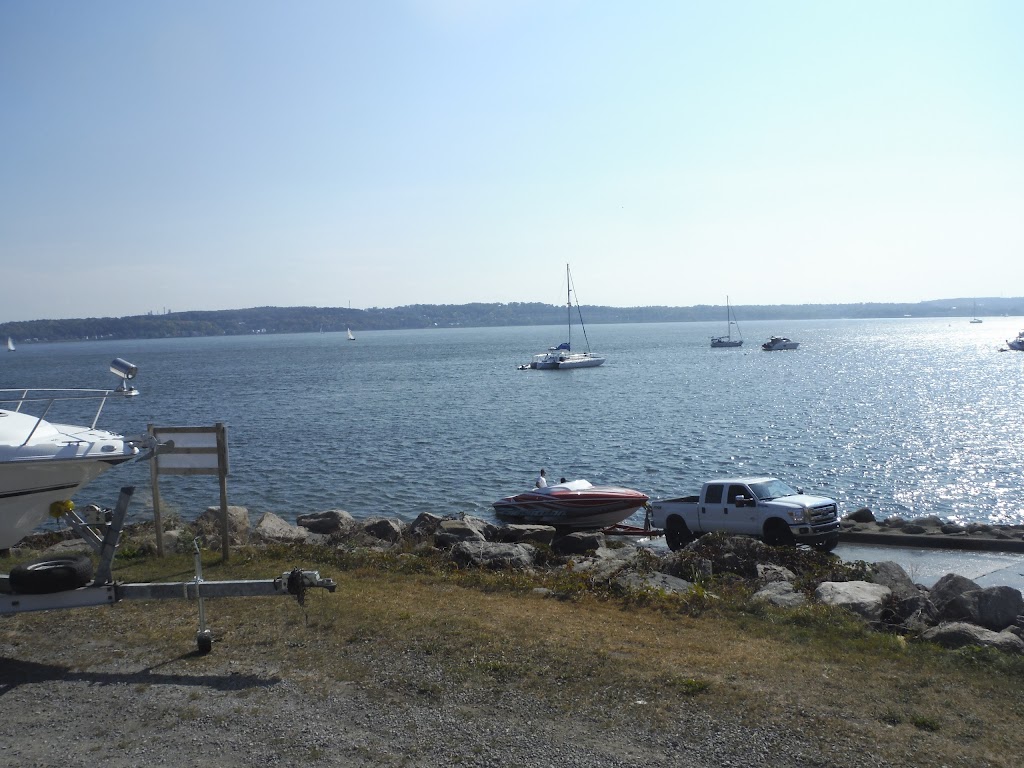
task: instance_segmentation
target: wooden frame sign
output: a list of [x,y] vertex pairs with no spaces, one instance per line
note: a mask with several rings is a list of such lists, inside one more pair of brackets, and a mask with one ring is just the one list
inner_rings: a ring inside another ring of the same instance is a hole
[[228,470],[227,429],[222,422],[211,426],[188,427],[184,426],[160,427],[148,424],[148,433],[154,437],[159,446],[151,462],[151,475],[157,550],[158,556],[163,556],[162,527],[160,507],[159,475],[215,475],[219,477],[220,496],[222,552],[225,562],[229,556],[226,478]]

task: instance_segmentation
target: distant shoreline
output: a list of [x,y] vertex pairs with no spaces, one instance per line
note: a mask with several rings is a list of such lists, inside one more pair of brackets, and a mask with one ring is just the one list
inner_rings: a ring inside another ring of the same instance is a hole
[[[461,305],[415,305],[392,308],[263,307],[244,309],[176,312],[118,317],[13,321],[0,324],[0,337],[9,336],[18,344],[116,339],[152,339],[306,333],[382,330],[407,330],[440,328],[524,327],[564,324],[565,306],[532,303],[476,303]],[[976,317],[972,299],[945,299],[913,303],[814,304],[806,305],[732,305],[732,309],[741,327],[744,322],[776,320],[961,319]],[[627,308],[584,306],[588,325],[711,322],[725,322],[725,304],[684,307],[637,307]],[[978,299],[977,318],[986,319],[1024,316],[1024,297]]]

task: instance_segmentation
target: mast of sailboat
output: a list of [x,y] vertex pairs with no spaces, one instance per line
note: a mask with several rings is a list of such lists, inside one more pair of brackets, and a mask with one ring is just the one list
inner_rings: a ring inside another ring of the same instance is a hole
[[567,262],[567,311],[568,333],[567,343],[569,347],[569,351],[571,352],[571,317],[572,295],[572,289],[569,265]]
[[[571,315],[572,295],[574,292],[574,287],[571,280],[571,275],[569,269],[569,264],[567,264],[567,273],[569,317],[570,350],[571,352]],[[589,340],[586,331],[577,295],[576,298],[576,305],[581,327],[583,333],[588,355],[590,351]]]

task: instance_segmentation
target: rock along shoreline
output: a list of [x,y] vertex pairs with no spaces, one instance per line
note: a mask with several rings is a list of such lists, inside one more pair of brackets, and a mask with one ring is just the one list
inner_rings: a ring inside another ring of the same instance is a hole
[[[595,531],[564,531],[541,525],[499,525],[474,517],[446,518],[425,512],[410,524],[391,518],[356,519],[342,509],[299,516],[294,525],[269,512],[252,525],[246,507],[228,508],[228,530],[232,546],[299,544],[342,550],[368,549],[409,553],[425,550],[449,558],[456,567],[533,572],[566,568],[586,576],[590,583],[620,592],[639,590],[684,595],[713,577],[744,581],[753,599],[788,609],[815,603],[851,611],[877,630],[892,632],[949,647],[984,646],[1024,656],[1024,594],[1009,586],[984,587],[961,575],[948,573],[930,588],[916,583],[895,561],[844,563],[834,555],[806,548],[771,547],[752,537],[705,534],[678,551],[662,554]],[[845,532],[901,542],[907,538],[950,541],[981,540],[992,531],[942,532],[942,523],[926,519],[901,524],[848,517],[843,523]],[[192,552],[196,543],[212,551],[220,550],[220,509],[212,506],[192,525],[163,533],[164,552]],[[20,549],[47,548],[47,554],[84,548],[86,542],[71,538],[54,543],[53,533],[27,538]],[[142,526],[128,533],[137,547],[156,552],[153,528]],[[1007,538],[988,536],[995,543],[1024,542],[1001,530]]]

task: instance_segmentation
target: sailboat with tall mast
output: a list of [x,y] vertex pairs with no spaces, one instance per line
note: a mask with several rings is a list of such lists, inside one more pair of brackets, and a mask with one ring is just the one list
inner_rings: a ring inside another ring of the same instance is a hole
[[586,348],[586,352],[572,351],[572,323],[574,286],[572,281],[569,263],[566,267],[567,281],[567,308],[568,332],[567,341],[555,347],[549,348],[547,352],[534,356],[530,364],[522,367],[549,370],[566,370],[570,369],[596,367],[601,365],[605,362],[605,358],[591,352],[589,342],[583,322],[578,300],[576,302],[576,309]]
[[[729,298],[727,295],[727,334],[724,336],[712,337],[710,343],[711,348],[720,348],[741,347],[743,343],[742,335],[740,333],[738,324],[731,309],[729,302]],[[732,333],[733,326],[735,326],[737,331],[737,338],[733,338]]]
[[976,304],[976,299],[973,304],[972,313],[972,318],[969,322],[972,324],[979,324],[983,322],[983,320],[977,317]]

